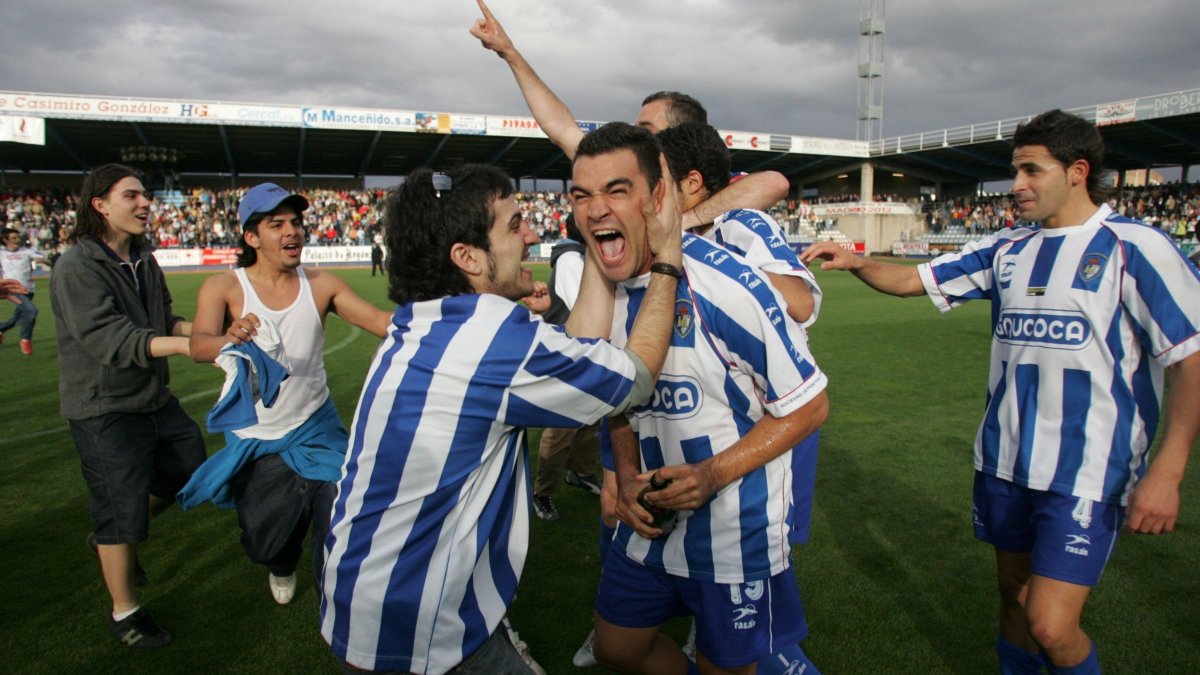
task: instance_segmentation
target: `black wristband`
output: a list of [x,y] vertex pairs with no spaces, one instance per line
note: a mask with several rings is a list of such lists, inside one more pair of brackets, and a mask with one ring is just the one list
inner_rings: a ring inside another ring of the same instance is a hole
[[681,279],[683,275],[681,268],[662,262],[655,262],[650,267],[650,272],[671,276],[677,279]]

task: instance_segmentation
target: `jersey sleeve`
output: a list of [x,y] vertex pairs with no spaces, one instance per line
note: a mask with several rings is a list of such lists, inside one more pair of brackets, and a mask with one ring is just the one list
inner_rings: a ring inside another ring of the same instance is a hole
[[929,262],[918,266],[918,272],[927,294],[939,311],[946,312],[970,300],[991,298],[995,282],[993,262],[998,250],[1007,241],[996,234],[976,241],[968,242],[961,251],[942,255]]
[[1138,327],[1142,341],[1159,364],[1165,367],[1178,362],[1200,350],[1200,272],[1184,258],[1180,250],[1162,234],[1147,226],[1144,235],[1122,243],[1125,259],[1121,287],[1122,303]]
[[699,286],[709,289],[709,296],[696,296],[697,312],[702,318],[701,329],[730,367],[753,379],[764,409],[773,417],[782,417],[800,408],[819,394],[826,387],[827,379],[810,352],[805,334],[796,323],[787,319],[779,297],[762,275],[744,276],[743,272],[751,268],[731,257],[723,258],[719,255],[689,260],[688,274],[706,277]]
[[811,316],[801,325],[805,327],[813,324],[818,317],[822,296],[821,290],[813,274],[800,260],[788,243],[781,228],[770,215],[760,211],[748,209],[739,209],[725,213],[714,222],[714,238],[719,245],[742,256],[752,266],[763,272],[800,278],[812,293],[814,306]]
[[524,333],[528,340],[529,347],[508,388],[505,405],[501,406],[502,422],[516,426],[561,427],[579,427],[595,422],[611,413],[631,392],[635,375],[635,365],[626,353],[603,340],[572,338],[559,327],[533,320],[526,313],[514,312],[504,329]]

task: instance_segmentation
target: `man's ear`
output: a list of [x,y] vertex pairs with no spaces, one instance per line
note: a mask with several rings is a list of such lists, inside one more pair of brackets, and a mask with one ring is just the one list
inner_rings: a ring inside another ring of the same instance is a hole
[[1086,184],[1087,178],[1091,171],[1090,165],[1088,161],[1083,159],[1076,159],[1067,169],[1067,173],[1071,185]]
[[688,172],[680,182],[680,186],[683,193],[687,195],[694,195],[700,192],[704,189],[704,178],[698,170],[693,169]]
[[251,230],[245,230],[243,233],[243,237],[249,246],[254,249],[259,249],[261,241],[257,233],[257,228]]
[[450,250],[449,254],[451,262],[467,276],[469,280],[484,274],[482,260],[483,252],[476,247],[459,242],[454,244]]

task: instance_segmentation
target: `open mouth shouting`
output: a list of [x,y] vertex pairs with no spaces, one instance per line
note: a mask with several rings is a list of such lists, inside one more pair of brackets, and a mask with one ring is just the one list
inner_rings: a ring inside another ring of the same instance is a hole
[[606,228],[595,230],[592,234],[596,241],[601,262],[606,266],[617,266],[622,262],[626,249],[626,237],[615,229]]

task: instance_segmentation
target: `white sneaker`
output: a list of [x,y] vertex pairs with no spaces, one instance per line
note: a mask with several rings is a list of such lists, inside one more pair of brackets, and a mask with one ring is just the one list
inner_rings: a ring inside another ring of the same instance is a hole
[[285,577],[278,577],[273,574],[269,574],[269,587],[276,602],[281,605],[289,604],[292,600],[295,593],[297,582],[297,578],[295,573]]
[[574,655],[572,662],[574,666],[582,668],[597,666],[598,662],[595,657],[593,652],[593,648],[595,637],[595,630],[593,629],[586,638],[581,646]]
[[688,638],[682,650],[689,660],[694,661],[696,660],[696,631],[695,620],[693,619]]
[[505,629],[509,640],[530,670],[536,675],[547,675],[545,670],[534,660],[530,653],[527,645],[524,641],[520,640],[518,633],[513,628],[506,616],[502,621],[503,626]]

